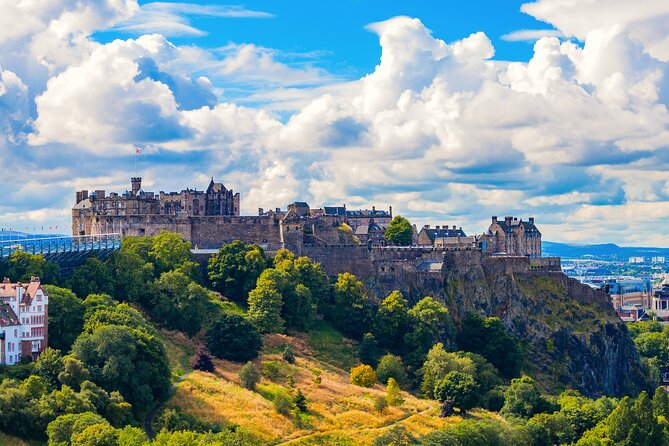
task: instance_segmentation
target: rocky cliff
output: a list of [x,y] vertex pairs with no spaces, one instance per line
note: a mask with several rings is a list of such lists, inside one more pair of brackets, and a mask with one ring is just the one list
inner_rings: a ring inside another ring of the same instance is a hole
[[457,328],[466,313],[475,312],[487,316],[497,316],[503,321],[508,330],[519,337],[524,346],[526,363],[525,370],[540,381],[548,392],[557,393],[566,388],[574,388],[589,396],[634,394],[648,387],[629,333],[623,322],[616,316],[604,293],[594,290],[559,272],[540,272],[514,264],[512,259],[478,257],[463,253],[452,253],[445,256],[443,265],[444,281],[443,297],[450,308]]

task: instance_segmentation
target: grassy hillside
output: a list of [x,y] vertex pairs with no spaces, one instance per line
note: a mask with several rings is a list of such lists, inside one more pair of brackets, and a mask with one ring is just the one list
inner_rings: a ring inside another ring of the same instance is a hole
[[30,444],[18,438],[10,436],[0,432],[0,446],[30,446]]
[[[385,394],[385,388],[379,384],[369,389],[349,384],[348,369],[341,368],[356,364],[351,345],[327,324],[321,324],[316,331],[294,337],[276,334],[265,336],[264,350],[254,362],[259,370],[269,362],[277,367],[275,376],[264,376],[254,392],[239,386],[238,372],[243,365],[230,362],[215,360],[216,373],[192,372],[179,385],[166,407],[175,408],[210,424],[242,426],[261,436],[268,444],[317,445],[366,445],[395,424],[403,424],[412,434],[421,435],[461,420],[458,416],[441,420],[437,402],[417,398],[405,392],[403,394],[405,401],[401,406],[386,408],[381,414],[374,409],[374,399]],[[299,388],[308,399],[309,411],[305,414],[280,415],[273,407],[272,400],[277,392],[296,393]],[[291,344],[296,352],[296,361],[292,365],[283,360],[280,353],[286,344]],[[473,411],[472,417],[494,416],[484,411]]]

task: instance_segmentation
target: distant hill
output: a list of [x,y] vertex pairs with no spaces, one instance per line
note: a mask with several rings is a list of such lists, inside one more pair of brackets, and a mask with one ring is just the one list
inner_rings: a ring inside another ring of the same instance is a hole
[[542,254],[545,256],[556,256],[564,258],[575,258],[592,257],[597,259],[610,260],[626,260],[630,257],[635,256],[649,257],[656,256],[664,256],[669,258],[669,248],[641,247],[622,247],[612,243],[603,244],[583,245],[559,243],[555,242],[542,241]]

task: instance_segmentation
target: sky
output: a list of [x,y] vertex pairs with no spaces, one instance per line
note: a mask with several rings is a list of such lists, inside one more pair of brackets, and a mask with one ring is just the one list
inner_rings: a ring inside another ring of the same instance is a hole
[[66,232],[76,189],[128,190],[130,176],[142,176],[145,191],[177,191],[187,187],[205,188],[212,176],[241,194],[242,213],[249,214],[301,200],[314,206],[344,204],[348,207],[389,207],[417,224],[456,224],[469,233],[483,233],[492,215],[534,216],[546,240],[574,243],[612,242],[624,245],[669,247],[665,230],[669,206],[669,1],[586,0],[484,1],[426,0],[250,1],[138,2],[134,0],[0,0],[0,217],[0,228],[41,232]]

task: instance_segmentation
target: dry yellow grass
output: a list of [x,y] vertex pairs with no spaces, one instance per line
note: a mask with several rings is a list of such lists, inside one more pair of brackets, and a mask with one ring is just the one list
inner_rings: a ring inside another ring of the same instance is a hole
[[[265,352],[254,362],[259,370],[261,361],[276,361],[281,364],[282,376],[271,380],[263,378],[254,393],[239,386],[237,376],[242,365],[224,361],[216,361],[216,374],[193,371],[178,387],[175,394],[168,404],[209,422],[221,424],[234,424],[247,428],[262,437],[267,443],[300,445],[317,444],[348,444],[365,445],[397,423],[404,425],[412,434],[421,435],[458,421],[459,417],[440,419],[436,402],[417,398],[407,393],[402,393],[405,401],[400,407],[388,407],[381,414],[374,410],[374,398],[385,395],[385,389],[380,384],[368,389],[349,384],[348,371],[337,368],[316,358],[304,339],[271,334],[265,338]],[[271,398],[278,391],[296,392],[298,388],[304,393],[308,401],[309,413],[298,417],[280,415],[273,409]],[[296,354],[296,362],[292,365],[286,364],[276,350],[290,342]],[[288,373],[293,374],[294,387],[290,388]],[[320,384],[314,379],[319,375],[321,379]]]

